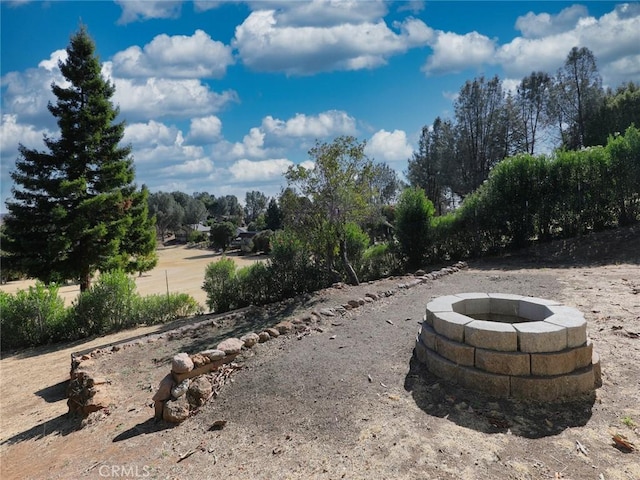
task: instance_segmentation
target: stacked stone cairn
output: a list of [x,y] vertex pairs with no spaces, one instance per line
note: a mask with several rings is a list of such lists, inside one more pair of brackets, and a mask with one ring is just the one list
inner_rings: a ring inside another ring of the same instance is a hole
[[499,293],[461,293],[437,298],[428,303],[422,325],[416,340],[415,354],[431,373],[453,383],[497,397],[513,397],[538,401],[555,401],[591,392],[601,385],[600,359],[587,335],[587,322],[580,311],[552,300]]

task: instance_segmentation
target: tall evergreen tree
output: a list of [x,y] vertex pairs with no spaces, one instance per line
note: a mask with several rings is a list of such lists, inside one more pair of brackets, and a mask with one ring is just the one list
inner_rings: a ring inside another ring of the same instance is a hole
[[137,189],[134,183],[134,170],[130,146],[119,146],[124,134],[124,122],[115,122],[119,111],[111,102],[116,87],[102,77],[100,63],[95,51],[95,45],[85,27],[81,26],[78,32],[72,36],[67,51],[67,60],[59,62],[59,69],[70,86],[52,85],[52,90],[58,101],[48,106],[59,127],[59,138],[43,138],[48,151],[31,150],[21,146],[15,169],[11,175],[15,183],[12,200],[8,200],[7,239],[5,247],[12,264],[28,275],[45,281],[74,279],[80,282],[81,291],[88,289],[94,272],[114,266],[114,258],[130,258],[140,253],[139,244],[125,240],[135,220],[137,227],[146,224],[145,209],[140,209]]

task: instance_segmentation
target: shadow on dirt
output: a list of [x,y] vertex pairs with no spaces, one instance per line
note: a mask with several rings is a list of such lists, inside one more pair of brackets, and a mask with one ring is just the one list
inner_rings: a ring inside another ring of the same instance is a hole
[[515,435],[533,439],[556,435],[568,428],[583,426],[591,419],[593,405],[595,401],[595,393],[578,397],[564,402],[542,403],[525,401],[511,398],[495,398],[451,384],[429,372],[424,365],[420,363],[414,355],[410,362],[410,368],[405,380],[405,390],[410,391],[418,407],[429,415],[447,419],[460,426],[488,434],[510,432]]
[[154,433],[173,428],[177,426],[177,424],[168,423],[161,420],[156,420],[155,418],[151,418],[115,436],[112,441],[114,443],[130,439],[142,435]]
[[39,424],[25,431],[15,435],[2,441],[1,445],[11,445],[19,443],[23,441],[32,440],[38,440],[53,435],[65,436],[80,429],[82,424],[82,418],[73,417],[66,413],[57,417]]
[[54,403],[67,399],[67,388],[70,381],[66,380],[53,385],[49,386],[35,392],[35,394],[43,399],[48,403]]
[[535,243],[528,247],[498,256],[485,258],[469,261],[471,267],[480,270],[517,270],[529,268],[548,268],[559,269],[583,267],[594,267],[619,264],[629,264],[640,265],[640,224],[629,227],[622,227],[607,231],[598,232],[571,238],[552,241]]

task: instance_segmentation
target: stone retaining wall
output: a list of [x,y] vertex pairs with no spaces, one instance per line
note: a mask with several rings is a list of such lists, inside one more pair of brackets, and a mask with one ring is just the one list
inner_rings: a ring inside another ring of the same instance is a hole
[[[541,401],[550,401],[592,391],[601,385],[600,360],[587,336],[585,319],[579,311],[550,300],[506,294],[465,293],[438,298],[428,303],[423,323],[416,340],[415,352],[418,359],[434,374],[464,387],[481,391],[493,396],[506,397],[510,396]],[[485,318],[498,317],[504,321],[490,321]]]

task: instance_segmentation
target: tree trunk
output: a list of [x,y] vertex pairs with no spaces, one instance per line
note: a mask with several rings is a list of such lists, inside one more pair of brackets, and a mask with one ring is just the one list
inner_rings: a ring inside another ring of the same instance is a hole
[[356,273],[349,261],[347,255],[346,243],[346,239],[342,239],[340,242],[340,253],[343,264],[346,271],[348,275],[351,285],[356,285],[356,286],[360,284]]
[[91,282],[91,275],[88,273],[84,274],[80,281],[80,291],[81,293],[86,291],[90,288]]

